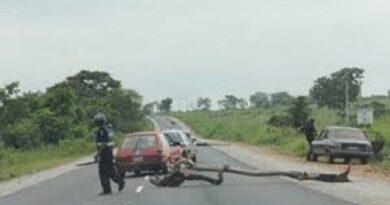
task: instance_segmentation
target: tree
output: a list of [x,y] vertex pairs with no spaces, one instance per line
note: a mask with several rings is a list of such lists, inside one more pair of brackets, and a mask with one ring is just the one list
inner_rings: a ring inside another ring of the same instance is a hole
[[76,96],[73,90],[69,87],[52,87],[48,89],[44,98],[45,98],[44,106],[50,108],[50,110],[54,112],[59,116],[66,116],[73,117],[75,116],[76,106]]
[[269,100],[269,95],[267,93],[261,92],[260,91],[251,95],[250,98],[251,106],[257,108],[264,107],[268,106],[270,101]]
[[225,98],[223,99],[218,101],[218,105],[222,107],[223,109],[228,110],[232,110],[237,109],[238,104],[240,100],[240,99],[236,97],[233,95],[225,95]]
[[2,106],[5,102],[6,101],[12,97],[18,94],[20,91],[18,87],[19,87],[19,82],[12,82],[12,83],[5,85],[5,87],[4,88],[0,88],[0,106]]
[[91,122],[94,115],[98,112],[103,112],[108,118],[110,122],[116,130],[132,130],[141,125],[144,114],[141,109],[142,97],[134,90],[121,88],[120,82],[110,77],[109,73],[96,71],[82,71],[73,76],[66,78],[66,80],[48,88],[44,93],[35,92],[37,93],[29,92],[20,94],[18,87],[18,83],[14,82],[0,89],[0,129],[1,143],[5,146],[17,149],[31,149],[37,147],[49,145],[60,145],[62,141],[66,140],[71,141],[76,138],[90,139],[90,135],[94,129]]
[[199,97],[197,101],[197,108],[200,110],[210,110],[211,106],[211,101],[210,99],[206,97],[206,98]]
[[244,109],[248,107],[248,103],[245,99],[241,98],[240,98],[238,102],[238,105],[239,109]]
[[311,111],[307,102],[306,97],[302,96],[300,96],[294,101],[288,112],[290,116],[294,127],[298,127],[300,126],[307,121],[310,115]]
[[154,101],[155,102],[151,102],[144,105],[143,110],[144,113],[149,115],[154,113],[155,111],[156,106],[158,106],[158,102]]
[[276,93],[272,93],[271,95],[271,99],[272,105],[278,105],[282,106],[291,105],[291,104],[294,100],[294,96],[293,98],[288,92],[278,92]]
[[173,101],[172,98],[168,98],[170,97],[166,98],[162,100],[161,101],[159,105],[159,108],[160,112],[167,112],[171,111],[171,106]]
[[30,112],[30,107],[35,99],[32,95],[26,94],[18,95],[19,91],[18,87],[19,83],[18,82],[14,82],[7,85],[3,88],[0,88],[0,131],[1,133],[1,128],[9,124],[15,123],[26,117]]
[[72,88],[76,92],[77,96],[83,98],[87,98],[99,96],[104,96],[108,94],[112,90],[117,89],[122,87],[120,81],[116,80],[111,77],[109,73],[100,71],[92,71],[84,70],[72,76],[67,77],[65,81],[54,86],[66,86]]
[[340,70],[331,74],[330,77],[325,76],[318,78],[315,82],[313,86],[310,90],[310,95],[313,100],[320,106],[327,106],[331,108],[342,109],[345,107],[346,95],[346,86],[350,87],[349,88],[349,99],[351,103],[357,100],[360,90],[360,86],[363,78],[364,70],[359,68],[344,68]]
[[132,130],[136,128],[138,124],[137,124],[143,116],[143,113],[141,109],[142,101],[142,97],[136,91],[129,89],[116,89],[111,92],[107,98],[105,98],[108,116],[110,116],[112,123],[114,127],[120,130],[128,130],[128,129]]

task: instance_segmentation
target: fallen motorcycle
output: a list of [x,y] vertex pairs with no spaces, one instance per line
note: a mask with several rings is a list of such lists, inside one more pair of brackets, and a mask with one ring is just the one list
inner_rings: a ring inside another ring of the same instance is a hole
[[[293,171],[275,171],[265,172],[253,170],[247,170],[229,166],[230,165],[216,166],[200,165],[196,164],[189,159],[182,159],[177,162],[171,166],[172,171],[167,175],[162,178],[155,176],[150,178],[149,181],[154,185],[158,187],[178,187],[187,180],[199,180],[208,182],[214,185],[219,185],[223,183],[223,174],[225,173],[236,174],[254,177],[267,177],[282,176],[302,181],[305,180],[310,180],[326,182],[332,182],[336,183],[343,182],[348,182],[350,181],[348,177],[351,168],[351,164],[348,165],[347,170],[339,174],[310,173],[305,172]],[[204,175],[198,174],[194,174],[193,171],[200,172],[214,172],[218,173],[218,180]]]

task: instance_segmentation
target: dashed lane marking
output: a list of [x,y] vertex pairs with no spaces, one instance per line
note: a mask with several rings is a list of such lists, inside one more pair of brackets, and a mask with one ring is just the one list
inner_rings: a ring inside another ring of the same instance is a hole
[[136,190],[134,191],[137,193],[143,192],[142,191],[144,187],[142,186],[138,186]]

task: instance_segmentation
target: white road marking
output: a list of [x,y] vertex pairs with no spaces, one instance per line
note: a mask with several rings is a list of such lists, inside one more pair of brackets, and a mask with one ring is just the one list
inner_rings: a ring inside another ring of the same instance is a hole
[[141,186],[138,186],[136,190],[135,191],[136,193],[140,193],[143,189],[145,187]]
[[147,182],[150,178],[150,177],[149,175],[145,176],[144,180],[145,179]]

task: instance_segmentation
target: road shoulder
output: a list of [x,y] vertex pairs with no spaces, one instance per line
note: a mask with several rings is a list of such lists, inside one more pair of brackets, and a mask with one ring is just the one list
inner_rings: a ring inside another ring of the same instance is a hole
[[6,181],[0,183],[0,197],[2,197],[19,191],[39,183],[59,176],[66,173],[81,168],[76,164],[82,164],[93,160],[93,156],[90,155],[68,163],[59,166],[34,173],[26,175]]
[[[369,173],[354,172],[354,168],[352,168],[351,179],[354,182],[346,183],[327,183],[312,181],[301,181],[291,180],[298,184],[326,194],[352,202],[357,204],[372,205],[386,205],[390,204],[390,183],[388,179],[380,181],[377,177],[369,178],[368,179]],[[293,159],[285,156],[276,154],[269,150],[260,147],[235,143],[229,143],[229,146],[212,146],[216,149],[223,152],[228,155],[256,168],[260,170],[268,171],[273,170],[290,170],[315,172],[338,173],[345,169],[345,165],[330,165],[322,163],[311,163]],[[210,144],[220,144],[224,141],[206,140]]]

